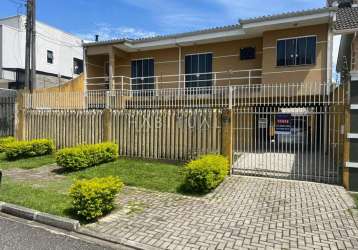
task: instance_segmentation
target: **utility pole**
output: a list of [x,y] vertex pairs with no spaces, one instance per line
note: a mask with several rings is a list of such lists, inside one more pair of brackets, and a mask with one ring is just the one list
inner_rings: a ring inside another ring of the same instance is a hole
[[25,63],[25,88],[29,90],[32,94],[33,89],[36,84],[36,0],[27,0],[27,7],[26,30],[26,40]]
[[31,43],[32,49],[31,47],[32,60],[31,65],[32,63],[31,78],[31,85],[30,91],[32,94],[33,89],[36,88],[37,81],[36,80],[36,0],[32,0],[32,6],[31,4],[32,10],[32,39]]
[[26,9],[27,7],[26,24],[26,40],[25,59],[25,89],[28,90],[30,89],[30,74],[31,56],[31,30],[32,24],[31,26],[32,15],[32,11],[31,13],[32,8],[31,4],[31,0],[27,0]]

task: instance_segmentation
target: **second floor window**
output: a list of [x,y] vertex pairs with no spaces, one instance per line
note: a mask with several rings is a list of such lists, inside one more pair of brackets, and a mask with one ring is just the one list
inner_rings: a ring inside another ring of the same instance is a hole
[[47,50],[47,63],[52,64],[53,64],[54,60],[54,55],[53,51],[49,50]]
[[307,37],[303,37],[290,39],[277,40],[277,66],[283,66],[306,65],[316,64],[316,36],[311,36]]
[[154,59],[142,59],[138,60],[133,60],[131,66],[132,88],[132,90],[139,90],[154,89]]
[[73,68],[74,74],[79,74],[83,73],[83,60],[77,58],[73,58]]
[[205,54],[199,54],[189,55],[185,56],[185,73],[186,75],[185,80],[185,84],[186,88],[197,87],[207,87],[212,86],[212,53],[207,53]]

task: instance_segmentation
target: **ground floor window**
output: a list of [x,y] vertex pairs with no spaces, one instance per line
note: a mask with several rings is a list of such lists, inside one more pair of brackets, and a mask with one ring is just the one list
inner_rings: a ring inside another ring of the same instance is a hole
[[133,60],[131,66],[132,88],[132,90],[141,90],[154,89],[154,59],[142,59],[138,60]]
[[212,53],[206,53],[204,54],[199,54],[189,55],[185,56],[185,73],[186,75],[185,80],[185,84],[186,88],[197,87],[207,87],[212,86],[212,65],[213,57]]

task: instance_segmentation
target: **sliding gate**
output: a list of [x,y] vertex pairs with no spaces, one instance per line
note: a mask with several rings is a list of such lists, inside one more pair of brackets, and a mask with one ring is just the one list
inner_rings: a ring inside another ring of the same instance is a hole
[[16,91],[12,90],[4,89],[0,89],[0,137],[7,136],[13,136],[15,131],[15,111],[16,95]]
[[260,103],[256,102],[242,103],[233,108],[233,174],[303,180],[337,184],[341,182],[343,158],[344,128],[344,111],[343,100],[334,100],[337,96],[336,92],[331,95],[321,99],[306,98],[304,102],[297,99],[288,99],[281,102],[275,101],[275,97],[267,100],[261,99]]

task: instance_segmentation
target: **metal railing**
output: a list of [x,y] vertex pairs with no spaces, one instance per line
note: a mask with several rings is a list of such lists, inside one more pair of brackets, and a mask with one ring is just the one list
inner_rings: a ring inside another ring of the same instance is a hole
[[[110,89],[123,90],[143,90],[183,88],[218,86],[246,84],[254,84],[261,83],[262,79],[262,69],[249,69],[245,70],[232,70],[213,72],[208,72],[204,73],[161,75],[141,77],[113,76],[112,77],[106,76],[102,76],[86,77],[86,85],[88,90],[106,90]],[[110,82],[112,78],[112,82]]]
[[113,109],[139,109],[168,108],[226,108],[256,106],[280,105],[281,106],[333,104],[345,104],[345,91],[341,85],[329,85],[324,83],[306,82],[305,83],[289,84],[252,84],[229,86],[219,86],[192,88],[177,88],[134,90],[122,89],[124,90],[93,90],[85,92],[43,93],[25,94],[23,103],[25,108],[36,109],[102,109],[106,108]]

